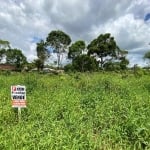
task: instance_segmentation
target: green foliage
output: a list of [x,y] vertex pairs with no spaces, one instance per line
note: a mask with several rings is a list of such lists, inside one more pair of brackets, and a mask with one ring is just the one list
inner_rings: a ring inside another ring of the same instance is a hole
[[0,71],[1,76],[2,75],[9,76],[13,73],[11,71],[7,70],[6,71],[4,70],[2,71]]
[[51,31],[48,35],[47,39],[46,40],[48,45],[49,45],[55,48],[55,51],[58,52],[61,50],[59,49],[63,47],[61,46],[66,46],[70,44],[71,43],[71,39],[70,39],[69,35],[68,35],[62,31],[58,30],[56,31]]
[[13,65],[15,65],[18,70],[22,69],[22,68],[27,62],[26,58],[23,54],[21,50],[17,49],[8,49],[6,52],[6,63]]
[[40,59],[36,59],[33,61],[35,66],[37,67],[38,71],[43,70],[44,66],[44,64],[42,60]]
[[149,51],[145,53],[143,58],[148,61],[148,67],[150,67],[150,51]]
[[[21,83],[25,85],[29,88],[27,88],[27,93],[32,94],[32,91],[33,93],[36,88],[37,88],[38,84],[37,80],[38,78],[37,74],[30,74],[25,76],[23,82]],[[33,78],[30,77],[31,75],[32,77]]]
[[149,51],[145,53],[144,56],[145,59],[150,59],[150,51]]
[[103,67],[105,67],[103,68],[107,71],[111,71],[120,70],[121,69],[120,64],[120,62],[114,62],[108,61],[110,62],[106,62]]
[[10,47],[10,43],[8,41],[0,40],[0,62],[4,59],[2,58],[6,58],[6,63],[9,64],[14,65],[17,69],[18,70],[20,71],[27,62],[27,60],[25,56],[24,55],[21,50],[14,48],[14,49]]
[[83,55],[80,55],[74,58],[72,63],[74,70],[82,72],[89,71],[97,71],[99,67],[99,66],[95,58],[91,57],[87,55],[81,54]]
[[88,48],[88,54],[91,55],[95,54],[100,58],[100,62],[101,68],[102,68],[106,60],[104,58],[108,56],[112,58],[112,57],[116,57],[119,49],[115,41],[113,36],[112,38],[110,33],[105,33],[107,34],[102,34],[100,35],[89,44],[87,48]]
[[128,63],[129,65],[129,61],[125,58],[124,58],[119,62],[114,62],[110,61],[105,63],[104,66],[103,66],[106,71],[111,71],[122,70],[126,70],[127,68]]
[[71,43],[71,38],[65,33],[62,31],[58,30],[56,31],[51,31],[48,35],[46,39],[46,43],[48,47],[49,46],[54,49],[54,52],[57,53],[57,58],[58,68],[60,67],[61,59],[61,54],[66,51],[67,46]]
[[2,49],[6,49],[10,48],[10,44],[9,41],[3,40],[0,39],[0,51]]
[[[146,150],[150,149],[150,107],[149,103],[150,81],[149,75],[144,75],[140,78],[136,78],[129,72],[127,78],[122,78],[120,74],[113,73],[109,74],[104,72],[105,73],[80,73],[68,75],[65,74],[60,76],[52,76],[39,74],[27,73],[22,74],[18,73],[14,73],[8,76],[0,74],[0,144],[0,149],[5,150],[9,149],[13,150],[22,149],[26,150],[33,149],[46,149],[50,150],[59,149],[93,149],[91,150],[106,149],[114,150],[123,149],[129,149]],[[10,91],[10,86],[15,84],[25,85],[27,89],[27,108],[22,109],[22,117],[20,122],[18,122],[17,109],[11,108]]]
[[129,65],[129,60],[124,57],[122,57],[121,60],[120,64],[120,68],[123,70],[126,70],[127,68],[128,63]]
[[43,40],[42,40],[38,43],[37,42],[37,47],[36,51],[37,49],[37,54],[38,58],[44,61],[46,59],[47,55],[46,56],[47,52],[46,54],[47,50],[45,47],[45,44]]
[[29,61],[26,65],[26,66],[28,70],[28,71],[35,68],[36,67],[35,63],[35,59],[34,61],[29,63]]
[[73,72],[75,70],[72,64],[68,64],[64,66],[64,71],[67,72]]
[[48,50],[46,49],[46,45],[42,39],[38,44],[37,42],[37,49],[36,47],[37,55],[38,59],[36,60],[35,61],[35,65],[37,66],[38,70],[43,70],[45,60],[47,59],[49,55],[48,54]]
[[4,49],[0,49],[0,63],[2,61],[5,56],[6,52],[6,50]]
[[78,56],[82,54],[82,53],[85,49],[86,45],[85,46],[85,42],[80,40],[81,41],[77,41],[74,43],[69,47],[68,58],[72,58],[73,59]]
[[136,78],[137,77],[141,77],[142,76],[144,72],[143,72],[142,68],[141,68],[137,65],[135,64],[133,68],[133,72]]

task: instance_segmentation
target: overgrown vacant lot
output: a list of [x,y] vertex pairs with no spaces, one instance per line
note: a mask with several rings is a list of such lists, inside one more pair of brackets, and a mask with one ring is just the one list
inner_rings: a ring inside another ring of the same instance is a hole
[[[64,75],[59,76],[42,74],[26,74],[14,73],[10,75],[4,74],[0,74],[0,149],[3,150],[55,150],[55,149],[60,150],[66,149],[71,150],[89,150],[87,149],[96,150],[106,150],[110,149],[114,150],[129,149],[133,150],[150,149],[150,79],[149,75],[145,75],[137,77],[131,74],[122,77],[122,74],[112,73],[92,73]],[[27,108],[22,110],[22,117],[20,122],[18,122],[17,114],[17,110],[11,108],[10,87],[12,85],[19,85],[25,85],[27,88]]]

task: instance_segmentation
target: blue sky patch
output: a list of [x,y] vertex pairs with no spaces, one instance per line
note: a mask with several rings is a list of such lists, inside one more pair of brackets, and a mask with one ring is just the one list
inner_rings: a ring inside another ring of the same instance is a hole
[[54,48],[50,46],[47,47],[47,48],[50,53],[52,53],[54,50]]
[[[41,41],[42,39],[42,38],[35,36],[34,36],[31,41],[33,43],[37,43]],[[51,54],[54,50],[54,48],[50,46],[47,46],[47,49]]]
[[144,21],[148,21],[150,18],[150,13],[146,14],[146,15],[144,19]]
[[31,42],[36,43],[40,42],[42,39],[42,38],[35,36],[34,36],[31,41]]

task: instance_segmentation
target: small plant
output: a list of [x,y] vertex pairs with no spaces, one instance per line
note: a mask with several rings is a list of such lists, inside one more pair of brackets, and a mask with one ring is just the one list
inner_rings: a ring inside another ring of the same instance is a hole
[[[90,149],[94,150],[105,149],[116,150],[121,149],[142,150],[146,150],[150,149],[150,121],[149,117],[150,111],[149,99],[150,85],[150,79],[148,75],[143,75],[139,78],[133,75],[133,72],[125,72],[129,76],[126,78],[122,78],[122,73],[109,72],[99,72],[95,73],[84,73],[66,74],[59,76],[35,73],[14,73],[7,76],[0,73],[0,149],[5,150],[9,149],[12,150],[22,149],[26,150],[33,149],[42,149],[46,150],[63,149],[84,149]],[[18,122],[18,110],[11,107],[10,86],[16,84],[25,85],[27,89],[27,108],[22,109],[22,117],[20,122]]]

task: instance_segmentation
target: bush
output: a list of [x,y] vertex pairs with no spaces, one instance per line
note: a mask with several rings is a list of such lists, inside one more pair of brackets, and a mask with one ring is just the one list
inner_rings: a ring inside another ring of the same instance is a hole
[[72,64],[68,64],[64,67],[64,71],[67,72],[73,72],[74,70],[74,68]]
[[122,69],[120,67],[120,63],[118,62],[110,62],[112,61],[108,62],[104,64],[104,69],[107,71],[111,71],[118,70]]
[[3,75],[7,76],[11,75],[11,71],[7,70],[3,70],[5,71],[0,71],[0,74]]
[[99,65],[95,58],[89,56],[84,54],[84,55],[77,56],[73,61],[72,64],[74,69],[80,72],[93,71],[97,71],[99,69]]
[[142,76],[144,72],[143,72],[142,68],[138,67],[140,66],[134,65],[133,70],[135,76],[137,77],[141,77]]

